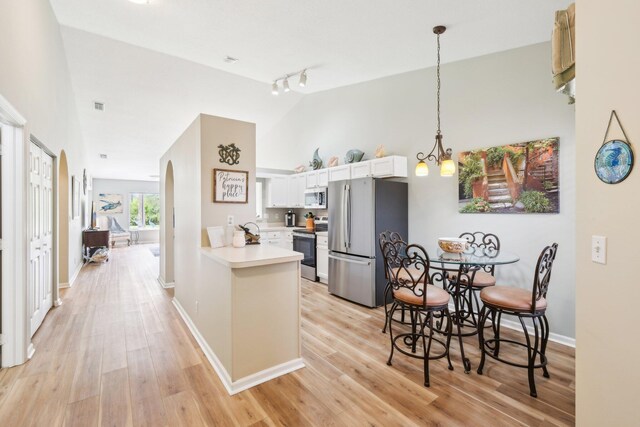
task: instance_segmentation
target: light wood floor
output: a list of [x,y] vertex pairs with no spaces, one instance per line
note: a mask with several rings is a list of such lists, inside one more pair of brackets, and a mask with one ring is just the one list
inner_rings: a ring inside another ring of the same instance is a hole
[[[114,250],[110,263],[85,267],[73,287],[64,293],[62,306],[52,309],[34,339],[36,353],[32,360],[21,366],[0,371],[0,426],[108,425],[112,426],[247,425],[387,426],[436,425],[574,425],[574,350],[551,343],[548,351],[551,379],[536,375],[539,399],[529,397],[525,371],[488,360],[484,376],[463,373],[457,345],[453,345],[454,371],[448,371],[444,359],[432,363],[430,388],[424,388],[421,362],[396,354],[392,368],[386,365],[389,347],[388,336],[380,333],[384,312],[360,307],[329,295],[323,285],[303,282],[303,354],[307,367],[231,397],[225,390],[171,303],[171,293],[161,289],[156,282],[158,261],[144,245]],[[479,359],[475,338],[468,338],[465,343],[475,369]]]

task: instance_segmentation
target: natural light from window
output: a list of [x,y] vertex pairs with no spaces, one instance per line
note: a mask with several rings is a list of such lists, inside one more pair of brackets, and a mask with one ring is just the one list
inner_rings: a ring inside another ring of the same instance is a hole
[[130,228],[136,229],[151,228],[158,228],[160,219],[160,201],[159,194],[149,193],[131,193],[129,202]]
[[256,183],[256,216],[257,220],[262,218],[263,204],[263,197],[262,193],[263,189],[263,183],[259,181],[257,182]]

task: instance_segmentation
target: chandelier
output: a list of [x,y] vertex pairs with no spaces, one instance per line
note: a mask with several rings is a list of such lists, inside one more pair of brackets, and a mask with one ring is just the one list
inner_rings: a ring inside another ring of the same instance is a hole
[[441,132],[440,107],[440,92],[441,88],[440,73],[440,35],[446,31],[446,26],[435,26],[433,31],[437,38],[437,128],[437,132],[435,138],[435,144],[427,156],[422,151],[417,154],[418,163],[415,169],[415,176],[428,176],[429,172],[429,168],[425,160],[434,161],[440,168],[440,175],[446,177],[454,176],[456,168],[455,163],[452,159],[452,150],[449,148],[445,150],[442,144],[443,136]]

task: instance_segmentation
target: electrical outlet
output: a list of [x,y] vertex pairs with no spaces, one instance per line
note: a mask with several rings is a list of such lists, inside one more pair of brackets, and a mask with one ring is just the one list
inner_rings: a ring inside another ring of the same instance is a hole
[[606,264],[606,236],[592,236],[592,261],[598,263],[602,264]]
[[275,213],[275,218],[276,220],[280,219],[280,215],[279,213]]
[[232,215],[228,215],[227,218],[227,225],[234,225],[235,223],[234,216]]

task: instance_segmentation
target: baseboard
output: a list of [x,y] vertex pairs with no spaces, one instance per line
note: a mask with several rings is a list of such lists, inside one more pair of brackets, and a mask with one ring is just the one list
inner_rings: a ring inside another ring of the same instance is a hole
[[187,325],[190,331],[198,343],[229,394],[233,395],[262,383],[304,367],[304,363],[301,358],[295,359],[242,378],[236,381],[232,381],[229,374],[208,344],[179,302],[174,298],[172,301],[178,312]]
[[[556,343],[574,348],[576,347],[576,342],[575,338],[573,338],[558,334],[550,332],[549,335],[549,340]],[[506,319],[501,319],[501,326],[511,329],[515,330],[522,331],[521,323]],[[532,326],[527,325],[528,332],[533,335],[535,332]]]
[[27,359],[30,360],[33,356],[35,353],[35,348],[32,342],[30,342],[27,351]]
[[[556,343],[574,348],[576,347],[576,339],[566,336],[550,332],[549,335],[549,340]],[[506,319],[502,318],[501,319],[500,325],[513,330],[522,331],[521,323]],[[532,326],[527,325],[527,329],[529,333],[533,335],[535,332]],[[450,303],[449,306],[450,311],[454,311],[454,307],[453,303]]]
[[68,288],[72,287],[79,274],[81,270],[85,264],[81,262],[70,279],[68,283],[59,283],[58,289]]
[[161,287],[165,289],[174,288],[175,286],[175,282],[165,282],[163,278],[160,276],[158,276],[157,280]]

